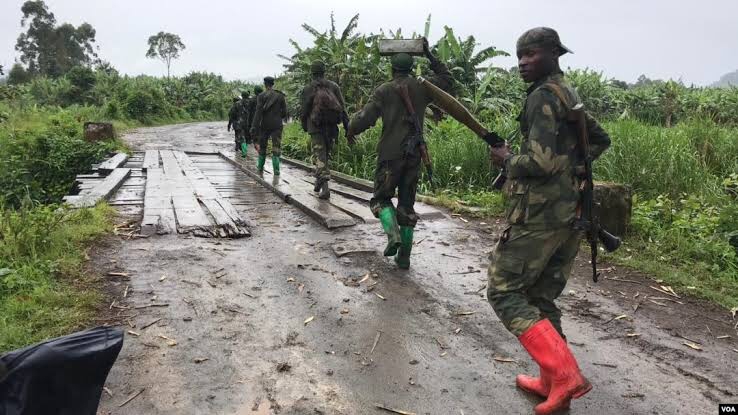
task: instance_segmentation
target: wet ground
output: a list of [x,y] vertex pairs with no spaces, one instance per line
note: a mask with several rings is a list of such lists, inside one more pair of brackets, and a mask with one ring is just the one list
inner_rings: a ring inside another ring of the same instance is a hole
[[[252,237],[237,239],[210,239],[175,234],[133,239],[126,230],[104,242],[91,257],[97,271],[107,279],[111,305],[104,311],[128,332],[121,355],[112,370],[100,405],[100,414],[388,414],[377,406],[418,414],[529,414],[538,400],[514,388],[514,375],[537,370],[515,338],[503,328],[485,298],[487,257],[500,225],[455,216],[423,222],[417,228],[412,269],[403,273],[376,251],[337,256],[332,246],[357,244],[362,248],[382,246],[383,236],[377,224],[365,224],[329,231],[260,186],[236,168],[224,185],[221,172],[221,190],[251,224]],[[571,414],[713,414],[720,402],[738,401],[738,336],[728,311],[682,296],[678,298],[657,283],[631,271],[603,265],[605,280],[596,285],[591,282],[586,256],[580,256],[571,281],[559,303],[565,311],[564,329],[583,370],[595,386],[592,392],[572,404]],[[234,146],[224,123],[201,123],[136,130],[125,138],[137,150],[170,148],[207,153]],[[121,224],[135,221],[135,209],[122,209]]]

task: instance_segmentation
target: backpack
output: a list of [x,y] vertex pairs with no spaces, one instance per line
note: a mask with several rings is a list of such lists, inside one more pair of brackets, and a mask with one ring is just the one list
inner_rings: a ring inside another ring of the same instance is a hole
[[330,89],[328,84],[324,82],[319,82],[315,84],[314,95],[312,103],[312,109],[310,113],[310,120],[317,126],[332,126],[341,123],[341,115],[343,111],[343,107],[337,97]]

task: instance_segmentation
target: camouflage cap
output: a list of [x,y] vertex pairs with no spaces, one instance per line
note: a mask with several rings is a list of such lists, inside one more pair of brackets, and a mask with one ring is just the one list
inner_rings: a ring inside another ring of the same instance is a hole
[[517,42],[516,49],[519,50],[534,47],[558,47],[561,51],[561,55],[568,53],[573,53],[572,51],[561,43],[558,33],[554,29],[546,27],[537,27],[527,31],[521,35]]
[[249,97],[250,93],[251,92],[247,90],[243,90],[242,92],[241,90],[241,96],[244,97]]
[[263,88],[259,85],[258,85],[254,87],[254,94],[257,95],[263,92]]
[[275,81],[275,78],[270,76],[268,76],[264,78],[264,84],[266,85],[270,85],[270,86],[274,85]]
[[313,61],[310,68],[312,74],[321,74],[325,73],[325,64],[321,61]]
[[414,60],[412,56],[406,53],[396,53],[391,58],[391,64],[393,69],[400,71],[409,71],[413,68]]

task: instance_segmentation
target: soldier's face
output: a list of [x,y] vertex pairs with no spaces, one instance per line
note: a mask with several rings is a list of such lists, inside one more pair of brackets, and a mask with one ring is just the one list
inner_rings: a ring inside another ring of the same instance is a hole
[[553,70],[554,62],[553,53],[549,48],[537,47],[531,47],[518,50],[517,52],[519,73],[522,78],[525,82],[533,82],[547,75]]

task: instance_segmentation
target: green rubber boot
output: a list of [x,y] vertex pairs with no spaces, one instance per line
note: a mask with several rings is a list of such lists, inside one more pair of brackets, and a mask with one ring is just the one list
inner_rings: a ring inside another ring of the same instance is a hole
[[278,176],[279,174],[280,176],[280,156],[277,156],[273,155],[272,158],[273,174]]
[[410,255],[412,250],[414,229],[413,227],[405,226],[401,226],[399,229],[400,234],[401,242],[397,255],[395,257],[395,261],[400,269],[409,269],[410,265]]
[[266,159],[266,156],[264,155],[259,155],[257,163],[257,171],[258,173],[262,173],[263,171]]
[[394,256],[397,252],[401,244],[401,239],[395,211],[394,207],[384,207],[379,213],[379,218],[384,231],[388,237],[388,242],[384,252],[384,256]]
[[248,149],[248,144],[244,142],[245,143],[241,143],[240,148],[241,152],[241,156],[242,158],[246,158],[247,157]]

